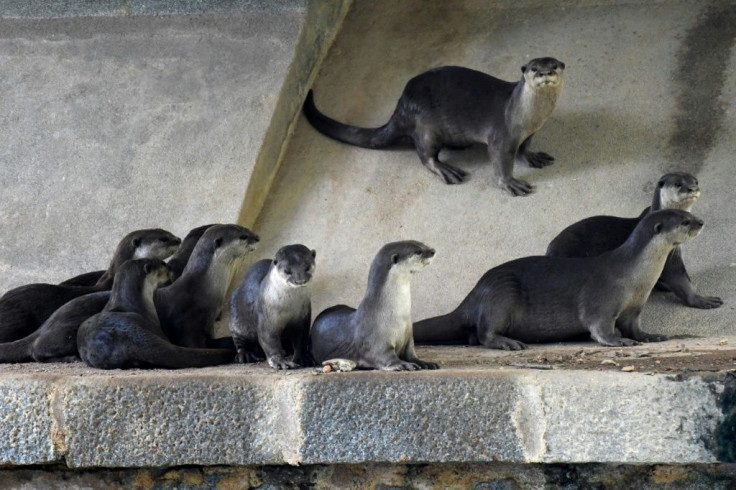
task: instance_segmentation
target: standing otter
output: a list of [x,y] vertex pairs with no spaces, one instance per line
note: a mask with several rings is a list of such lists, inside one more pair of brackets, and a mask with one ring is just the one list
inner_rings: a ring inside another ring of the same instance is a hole
[[316,108],[311,90],[308,94],[303,109],[305,116],[318,131],[336,140],[365,148],[385,148],[403,139],[411,140],[424,166],[449,184],[461,183],[467,173],[438,160],[440,149],[448,147],[465,147],[478,143],[487,145],[498,185],[516,196],[532,193],[532,185],[512,177],[514,161],[525,161],[530,167],[540,168],[551,164],[555,159],[546,153],[529,151],[530,138],[541,128],[554,109],[562,87],[562,74],[566,65],[554,58],[546,57],[532,60],[521,68],[523,75],[520,81],[514,83],[501,80],[484,73],[463,67],[449,66],[437,68],[418,75],[408,82],[389,121],[379,128],[361,128],[344,124],[327,117]]
[[165,230],[158,229],[137,230],[125,236],[118,245],[109,267],[97,283],[90,287],[78,287],[48,284],[32,284],[19,287],[6,292],[0,299],[0,342],[8,342],[25,337],[37,329],[58,308],[74,298],[97,291],[110,290],[114,276],[119,266],[126,261],[133,258],[148,257],[161,259],[169,256],[179,247],[180,239]]
[[[316,252],[298,244],[283,247],[278,250],[273,260],[261,260],[252,265],[246,273],[241,284],[233,293],[230,300],[230,320],[229,325],[237,350],[237,360],[242,363],[258,361],[264,352],[268,363],[273,369],[289,369],[309,365],[308,342],[311,319],[311,290],[309,284],[314,272]],[[287,350],[294,356],[287,358]]]
[[[181,274],[196,243],[206,230],[213,225],[211,224],[201,226],[191,230],[184,239],[176,253],[169,259],[167,263],[174,274],[174,278],[178,278]],[[105,273],[103,270],[84,273],[59,283],[60,285],[79,286],[94,286]],[[143,258],[146,256],[142,256],[138,258]]]
[[216,225],[209,228],[198,241],[182,274],[173,285],[156,290],[154,297],[155,305],[164,333],[174,344],[186,347],[206,347],[208,339],[208,332],[213,325],[225,299],[231,269],[236,260],[255,250],[259,237],[246,228],[236,225]]
[[317,316],[310,333],[310,347],[315,360],[319,362],[334,358],[342,358],[354,361],[359,368],[369,368],[393,371],[427,369],[438,369],[438,364],[419,360],[415,352],[412,331],[410,282],[412,274],[421,270],[430,263],[435,254],[434,250],[417,241],[401,241],[387,244],[381,248],[371,264],[366,293],[357,310],[345,305],[337,305],[325,310]]
[[[647,208],[636,218],[623,218],[611,216],[593,216],[570,225],[552,240],[546,251],[546,256],[573,257],[591,257],[613,249],[623,244],[636,226],[648,213],[663,209],[679,209],[689,212],[700,195],[700,191],[697,179],[690,174],[682,172],[667,173],[659,179],[651,206]],[[668,258],[656,287],[667,291],[671,291],[688,306],[706,309],[719,307],[724,303],[720,297],[703,297],[696,293],[684,264],[680,247],[675,247]]]
[[[0,362],[21,362],[33,360],[44,362],[75,360],[78,356],[77,344],[76,340],[79,327],[85,320],[93,315],[102,311],[111,295],[110,290],[88,294],[71,300],[59,308],[42,324],[40,328],[28,336],[10,343],[0,344]],[[198,240],[211,225],[207,225],[193,229],[189,232],[174,255],[169,259],[168,264],[174,282],[179,277],[189,258]]]
[[571,258],[542,256],[521,258],[500,265],[486,272],[469,294],[452,313],[418,322],[415,326],[416,343],[454,343],[477,339],[484,347],[508,350],[525,349],[524,342],[555,342],[567,340],[588,332],[595,341],[606,346],[624,346],[666,340],[665,336],[647,334],[639,329],[639,320],[641,311],[673,248],[697,235],[704,223],[688,212],[670,209],[649,213],[639,223],[624,244],[610,252],[587,258]]
[[96,314],[84,322],[79,330],[77,339],[80,356],[89,366],[104,369],[121,369],[139,367],[181,368],[210,366],[232,362],[232,352],[227,350],[186,348],[173,345],[165,336],[159,322],[153,299],[154,290],[171,279],[171,271],[163,261],[150,259],[126,261],[116,277],[109,302],[101,313]]

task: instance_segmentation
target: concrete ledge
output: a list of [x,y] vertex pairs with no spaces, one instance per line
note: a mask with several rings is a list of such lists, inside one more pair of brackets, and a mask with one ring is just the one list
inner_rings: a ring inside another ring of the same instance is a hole
[[[279,374],[262,364],[190,370],[105,372],[90,369],[80,363],[11,365],[1,367],[0,464],[21,465],[61,462],[72,468],[99,467],[152,467],[190,465],[252,465],[368,463],[455,463],[459,462],[680,464],[734,462],[733,414],[736,386],[732,368],[715,373],[665,374],[573,369],[518,369],[511,366],[490,368],[479,364],[473,354],[489,352],[468,348],[432,348],[419,353],[448,366],[451,357],[457,366],[432,372],[404,373],[365,372],[318,374],[311,369]],[[536,350],[537,354],[573,350],[594,353],[598,349],[589,345]],[[615,350],[625,352],[644,352],[639,347]],[[514,355],[507,353],[499,357],[513,361]],[[723,350],[724,355],[733,361],[732,351]]]

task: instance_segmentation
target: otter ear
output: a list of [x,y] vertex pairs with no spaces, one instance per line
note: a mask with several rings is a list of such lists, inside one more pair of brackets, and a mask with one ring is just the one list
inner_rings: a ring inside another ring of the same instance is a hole
[[216,238],[214,242],[214,248],[216,249],[222,246],[222,238]]
[[278,264],[278,260],[274,259],[273,258],[272,262],[274,266],[277,266]]
[[315,258],[316,258],[316,250],[312,249],[314,250],[311,250],[312,257]]
[[663,180],[658,182],[658,186],[659,188],[663,188],[665,184],[665,183]]
[[521,66],[521,72],[524,73],[525,73],[527,69],[527,65],[526,64]]
[[144,263],[143,269],[145,274],[150,274],[151,270],[150,264],[146,262],[147,263]]
[[393,254],[391,257],[392,262],[393,264],[397,264],[399,260],[399,255],[397,254]]
[[135,238],[132,243],[133,247],[137,248],[138,247],[141,245],[141,239],[139,238]]
[[655,234],[659,234],[662,231],[663,225],[661,222],[659,222],[654,225],[654,230]]

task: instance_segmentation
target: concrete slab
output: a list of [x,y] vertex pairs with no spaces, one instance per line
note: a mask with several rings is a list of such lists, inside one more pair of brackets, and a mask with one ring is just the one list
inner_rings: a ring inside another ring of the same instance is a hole
[[136,228],[161,227],[181,236],[197,225],[214,222],[235,222],[245,214],[242,207],[248,185],[266,188],[277,165],[280,151],[325,44],[331,40],[347,2],[309,2],[305,0],[213,2],[79,2],[61,7],[41,2],[0,1],[0,62],[4,68],[0,80],[0,130],[6,142],[0,155],[0,222],[4,223],[0,244],[0,291],[30,282],[57,282],[80,272],[105,268],[120,237]]
[[[736,461],[736,447],[732,436],[736,417],[735,336],[716,344],[694,339],[683,340],[675,353],[673,342],[653,346],[604,350],[613,357],[599,357],[602,349],[576,344],[532,348],[526,354],[549,360],[519,359],[519,353],[491,351],[477,347],[419,348],[419,356],[441,363],[441,370],[410,373],[362,372],[324,374],[314,368],[279,373],[263,363],[176,371],[154,370],[99,371],[81,363],[0,365],[0,394],[5,401],[0,416],[0,464],[25,465],[61,462],[71,468],[171,467],[185,465],[272,465],[393,463],[397,464],[478,462],[543,463],[690,464]],[[698,364],[699,356],[717,361]],[[622,371],[622,366],[633,365],[633,371]]]
[[[531,146],[550,153],[557,158],[555,165],[541,170],[516,167],[515,174],[534,183],[537,192],[525,198],[512,197],[493,187],[490,168],[484,148],[443,152],[443,159],[470,172],[469,182],[448,187],[423,168],[413,150],[373,151],[340,144],[317,133],[303,117],[297,125],[280,173],[256,227],[264,238],[260,251],[266,257],[284,244],[300,242],[318,250],[313,312],[338,303],[357,305],[363,295],[370,261],[383,243],[401,239],[418,239],[438,249],[434,263],[412,281],[415,320],[453,310],[486,269],[517,257],[543,254],[549,241],[568,224],[594,214],[635,216],[650,203],[655,181],[668,170],[679,169],[697,174],[704,194],[693,211],[707,222],[703,234],[684,247],[685,262],[701,294],[722,296],[726,303],[719,310],[703,311],[684,307],[672,295],[655,295],[644,312],[643,328],[661,334],[722,335],[733,331],[736,305],[736,268],[731,250],[736,228],[730,198],[736,179],[731,167],[735,118],[728,103],[736,87],[731,43],[720,40],[733,38],[735,7],[729,2],[588,2],[550,6],[547,2],[501,3],[496,7],[482,1],[430,4],[416,0],[398,3],[385,1],[356,3],[313,84],[318,107],[331,117],[361,126],[377,126],[387,121],[408,78],[436,66],[455,64],[478,69],[508,80],[517,80],[521,64],[534,57],[551,55],[566,62],[565,87],[557,108]],[[683,143],[683,135],[705,127],[696,143]],[[709,109],[692,111],[691,98]],[[704,55],[710,62],[693,64]]]

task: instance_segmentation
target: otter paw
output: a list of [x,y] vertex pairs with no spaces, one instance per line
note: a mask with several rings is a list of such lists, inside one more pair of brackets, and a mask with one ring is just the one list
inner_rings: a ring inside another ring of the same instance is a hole
[[262,361],[263,359],[250,352],[242,351],[237,353],[235,357],[235,362],[240,363],[253,363]]
[[695,297],[686,301],[687,306],[703,309],[711,309],[718,308],[724,304],[723,300],[718,297],[706,297],[695,295]]
[[418,364],[412,362],[400,361],[400,362],[379,368],[382,370],[389,371],[413,371],[422,369]]
[[439,364],[431,362],[427,362],[419,360],[415,360],[414,363],[418,365],[421,369],[425,369],[434,370],[439,369]]
[[639,345],[640,342],[639,342],[635,340],[623,337],[619,338],[621,339],[618,339],[619,344],[617,345],[622,346],[632,346]]
[[484,345],[488,348],[498,349],[503,350],[524,350],[528,347],[523,343],[516,340],[504,337],[494,337],[491,341],[485,343]]
[[642,334],[636,338],[637,341],[642,342],[648,343],[651,342],[660,342],[668,340],[668,337],[664,335],[646,334]]
[[267,360],[269,365],[273,368],[278,370],[282,370],[295,369],[301,367],[297,363],[278,357],[272,357]]
[[524,155],[529,166],[533,168],[542,168],[549,165],[553,164],[555,159],[550,155],[546,153],[542,152],[528,152]]
[[436,169],[439,173],[440,177],[444,180],[445,183],[450,185],[462,183],[467,175],[467,172],[453,166],[437,162]]
[[509,180],[502,182],[502,187],[509,192],[514,196],[522,196],[531,193],[533,189],[532,185],[527,182],[518,179],[510,178]]

